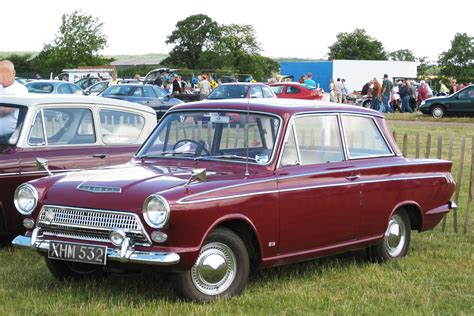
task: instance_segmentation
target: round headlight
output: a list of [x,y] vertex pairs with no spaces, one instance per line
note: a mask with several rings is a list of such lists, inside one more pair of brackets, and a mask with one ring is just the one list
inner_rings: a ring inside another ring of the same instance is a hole
[[143,208],[144,217],[147,224],[153,228],[160,228],[164,226],[168,221],[170,214],[170,207],[167,201],[162,196],[156,195],[151,195],[145,200]]
[[19,186],[16,190],[14,196],[14,202],[15,206],[20,213],[24,215],[30,215],[36,207],[38,200],[38,193],[36,189],[30,184],[26,183]]

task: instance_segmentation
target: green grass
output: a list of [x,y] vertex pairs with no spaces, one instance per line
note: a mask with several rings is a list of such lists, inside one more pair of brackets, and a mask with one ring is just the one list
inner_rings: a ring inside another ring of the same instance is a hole
[[466,123],[474,123],[474,117],[445,117],[440,119],[436,119],[429,115],[425,115],[420,113],[421,112],[411,114],[407,113],[401,113],[398,112],[394,113],[385,114],[385,120],[393,120],[416,121],[436,122],[441,123],[451,122]]
[[319,315],[474,315],[474,278],[473,235],[432,232],[412,235],[412,245],[408,256],[402,260],[385,264],[373,264],[366,261],[364,251],[358,251],[287,266],[257,271],[251,275],[247,288],[241,296],[208,304],[185,303],[176,298],[167,278],[162,275],[150,273],[127,275],[112,275],[100,281],[62,282],[56,281],[47,270],[43,258],[30,250],[0,249],[0,314],[57,315],[109,314],[124,315],[193,315],[197,314],[214,315],[304,315],[308,314]]

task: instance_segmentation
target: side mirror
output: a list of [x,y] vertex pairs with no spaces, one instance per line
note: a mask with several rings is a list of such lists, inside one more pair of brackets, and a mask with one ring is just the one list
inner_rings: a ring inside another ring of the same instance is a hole
[[37,170],[42,171],[47,171],[48,175],[51,176],[54,174],[49,170],[48,165],[48,160],[43,158],[38,158],[40,157],[36,158],[36,164]]
[[192,172],[191,176],[185,184],[186,191],[188,188],[189,184],[193,181],[205,182],[207,177],[206,169],[204,168],[200,168],[198,169],[193,169]]
[[84,95],[90,95],[91,94],[90,90],[86,90],[85,92],[84,90]]

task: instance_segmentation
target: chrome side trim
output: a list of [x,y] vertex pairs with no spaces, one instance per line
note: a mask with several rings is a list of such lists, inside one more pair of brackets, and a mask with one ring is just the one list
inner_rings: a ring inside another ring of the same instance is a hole
[[78,191],[79,190],[81,190],[93,193],[122,193],[122,189],[118,187],[95,186],[89,185],[81,184],[77,186]]
[[[440,174],[440,175],[425,176],[401,177],[387,179],[359,181],[350,181],[342,183],[327,184],[293,188],[278,190],[272,190],[248,193],[233,195],[211,198],[200,199],[191,201],[186,201],[198,196],[211,193],[217,191],[222,190],[230,188],[228,187],[221,188],[199,193],[186,197],[182,198],[177,201],[178,204],[189,204],[223,200],[237,198],[281,192],[302,191],[302,190],[317,189],[333,187],[345,186],[349,186],[373,183],[378,183],[396,181],[412,180],[421,179],[438,178],[442,178],[446,179],[445,175]],[[252,184],[249,183],[245,185]]]
[[[173,265],[179,263],[180,257],[178,253],[155,252],[141,251],[134,250],[132,246],[124,250],[121,248],[117,249],[108,247],[107,252],[107,260],[117,261],[129,263],[133,263],[164,266]],[[12,242],[12,246],[20,248],[32,248],[39,252],[48,252],[50,244],[49,240],[38,239],[33,243],[32,238],[26,236],[18,235]]]

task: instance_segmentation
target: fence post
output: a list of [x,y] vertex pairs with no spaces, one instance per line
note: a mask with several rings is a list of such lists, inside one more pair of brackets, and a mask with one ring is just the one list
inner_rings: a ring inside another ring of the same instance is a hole
[[473,174],[474,172],[474,164],[472,163],[474,160],[474,137],[472,137],[471,140],[471,166],[470,179],[469,186],[468,203],[465,216],[464,225],[464,234],[467,234],[468,232],[469,225],[470,215],[472,200],[472,189],[474,178]]
[[394,141],[397,142],[397,135],[396,131],[393,131],[392,134]]
[[[454,200],[455,203],[458,204],[461,185],[464,166],[465,148],[466,139],[464,135],[462,136],[461,143],[460,156],[458,174],[456,180],[456,190]],[[457,209],[453,209],[453,222],[454,232],[458,233],[458,218]]]
[[421,157],[419,156],[420,152],[420,141],[419,143],[420,137],[419,132],[416,132],[415,147],[415,157],[417,158]]
[[404,157],[407,157],[407,151],[408,143],[408,139],[407,139],[408,137],[406,132],[405,131],[403,138],[403,149],[402,153]]
[[[454,142],[454,134],[451,134],[450,140],[448,148],[448,160],[451,161],[452,161],[453,148]],[[446,214],[443,218],[442,225],[442,232],[445,232],[446,228],[447,215]],[[454,210],[453,211],[454,213]]]
[[429,158],[430,157],[431,143],[431,135],[432,134],[428,133],[427,138],[426,149],[425,154],[425,158]]

